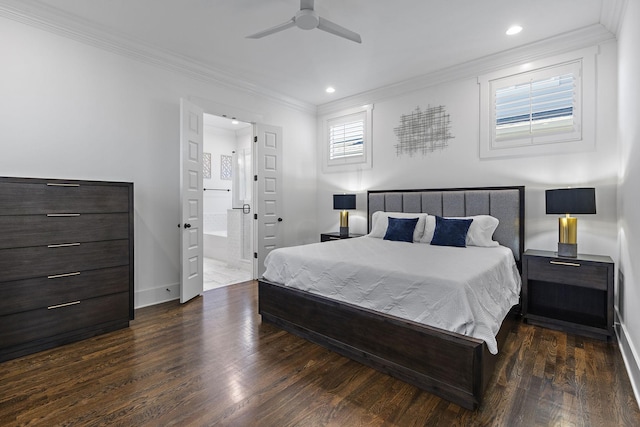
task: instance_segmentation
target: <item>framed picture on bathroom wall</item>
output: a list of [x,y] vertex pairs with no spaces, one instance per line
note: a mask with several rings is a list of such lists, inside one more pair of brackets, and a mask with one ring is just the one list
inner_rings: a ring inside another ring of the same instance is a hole
[[203,153],[203,178],[206,179],[211,179],[211,153]]
[[221,159],[220,178],[222,180],[232,180],[232,156],[228,155],[221,155]]

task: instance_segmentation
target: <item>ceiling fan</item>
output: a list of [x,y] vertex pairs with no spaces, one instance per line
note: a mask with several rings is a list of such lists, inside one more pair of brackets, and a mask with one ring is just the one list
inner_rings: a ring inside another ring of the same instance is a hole
[[358,43],[362,43],[360,35],[320,16],[314,10],[314,0],[300,0],[300,9],[293,18],[286,22],[276,26],[248,36],[246,38],[258,39],[289,28],[296,26],[301,29],[310,30],[316,28],[327,32],[353,41]]

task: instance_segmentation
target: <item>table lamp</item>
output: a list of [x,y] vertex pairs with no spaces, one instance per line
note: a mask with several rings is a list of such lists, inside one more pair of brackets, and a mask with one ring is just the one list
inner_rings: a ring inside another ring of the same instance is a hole
[[596,214],[595,188],[565,188],[565,189],[545,190],[546,202],[546,214],[565,214],[565,217],[559,217],[559,229],[558,256],[577,258],[577,218],[571,216],[571,214]]
[[356,194],[338,194],[333,196],[333,206],[334,210],[340,210],[340,236],[345,237],[349,235],[348,210],[352,210],[356,208]]

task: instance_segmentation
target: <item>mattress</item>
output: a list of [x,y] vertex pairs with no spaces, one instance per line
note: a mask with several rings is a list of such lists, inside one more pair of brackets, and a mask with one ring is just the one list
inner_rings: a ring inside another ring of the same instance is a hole
[[521,279],[511,250],[505,247],[473,247],[461,248],[391,241],[364,236],[359,238],[346,239],[278,249],[274,250],[266,257],[264,278],[269,281],[427,325],[483,340],[492,354],[497,354],[496,334],[511,307],[519,302]]

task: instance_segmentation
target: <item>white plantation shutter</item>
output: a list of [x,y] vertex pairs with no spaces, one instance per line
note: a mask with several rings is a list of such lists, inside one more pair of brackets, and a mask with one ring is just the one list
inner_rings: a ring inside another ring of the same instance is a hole
[[496,140],[515,138],[522,136],[528,136],[535,133],[554,132],[564,132],[573,130],[573,116],[575,96],[575,80],[573,74],[566,74],[547,79],[534,81],[497,90],[495,96],[496,124]]
[[492,146],[498,148],[531,144],[542,144],[575,140],[580,138],[581,125],[581,83],[581,61],[567,63],[549,67],[490,81],[493,110],[491,116],[492,130]]
[[333,160],[364,155],[364,131],[365,123],[363,118],[358,120],[335,124],[329,124],[329,160]]
[[319,125],[322,131],[321,137],[324,142],[322,149],[323,160],[322,164],[323,172],[336,172],[352,170],[358,170],[364,168],[371,168],[372,162],[372,148],[371,137],[373,105],[365,105],[336,112],[321,118]]

